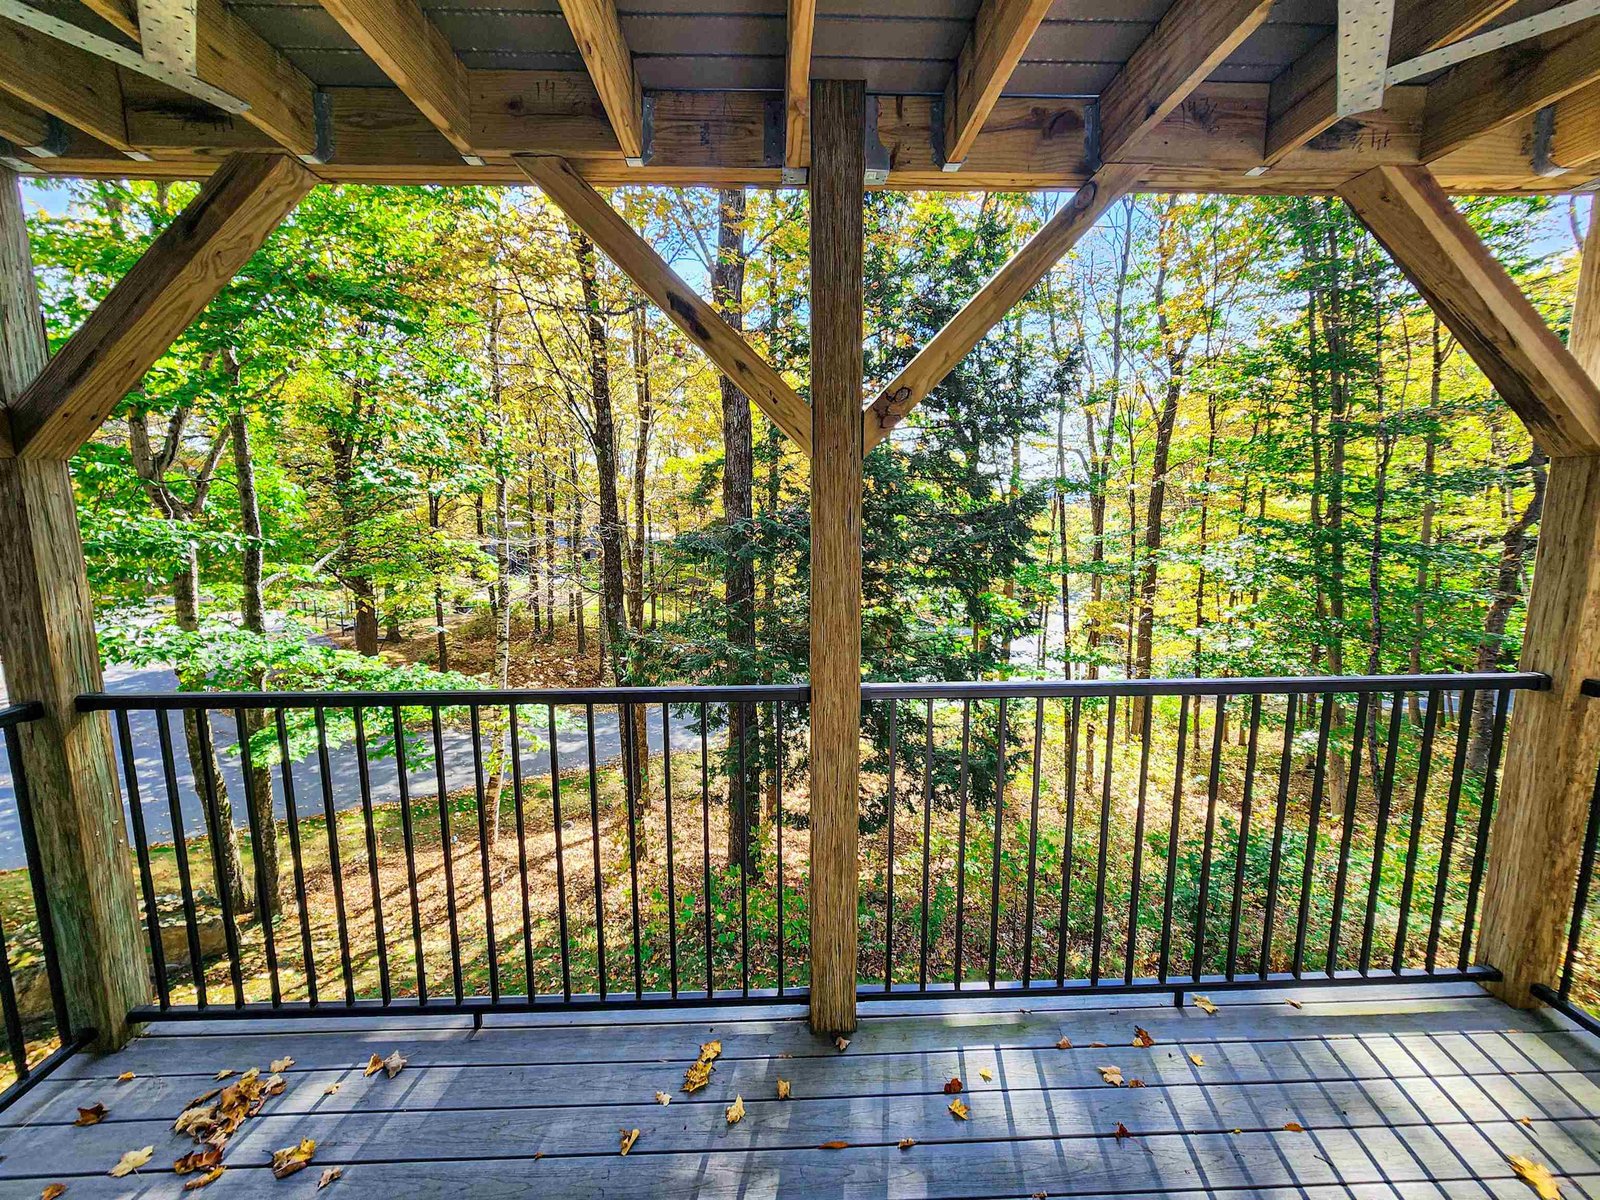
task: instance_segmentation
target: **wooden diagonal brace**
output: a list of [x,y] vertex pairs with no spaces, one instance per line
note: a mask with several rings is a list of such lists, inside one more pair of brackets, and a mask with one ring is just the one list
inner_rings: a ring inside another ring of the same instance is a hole
[[582,179],[566,159],[554,156],[517,156],[517,163],[533,182],[714,362],[809,458],[812,441],[811,408],[717,311],[688,285],[592,186]]

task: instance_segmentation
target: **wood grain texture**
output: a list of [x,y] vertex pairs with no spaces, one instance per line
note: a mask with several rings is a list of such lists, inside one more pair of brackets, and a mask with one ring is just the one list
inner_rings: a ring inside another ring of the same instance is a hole
[[[100,1045],[110,1049],[125,1040],[129,1007],[147,1000],[149,989],[121,803],[106,719],[76,712],[76,695],[102,687],[97,644],[70,474],[64,455],[50,462],[0,457],[0,652],[8,696],[41,702],[45,717],[19,727],[22,770],[26,773],[69,1012],[75,1022],[98,1031]],[[0,402],[10,407],[29,378],[45,367],[46,345],[15,175],[0,168]]]
[[[1523,641],[1522,667],[1551,675],[1551,690],[1519,697],[1508,726],[1500,799],[1491,834],[1480,939],[1481,957],[1501,969],[1504,979],[1489,989],[1513,1005],[1531,1006],[1530,984],[1558,982],[1565,953],[1569,908],[1600,756],[1600,703],[1579,693],[1583,680],[1600,676],[1600,456],[1557,459],[1551,463]],[[1573,356],[1600,380],[1600,216],[1591,216],[1570,336]]]
[[516,158],[520,168],[573,223],[586,234],[695,344],[807,454],[811,444],[810,414],[807,405],[783,379],[708,302],[701,298],[564,158],[534,155]]
[[1550,149],[1552,164],[1566,171],[1580,171],[1600,161],[1600,83],[1594,83],[1568,96],[1555,105],[1554,128]]
[[1052,0],[982,0],[945,91],[944,156],[947,162],[958,165],[964,162],[1034,34],[1052,7]]
[[242,119],[266,133],[279,145],[297,155],[309,155],[318,149],[313,108],[315,87],[309,78],[220,0],[199,0],[197,38],[197,74],[201,79],[250,104]]
[[561,8],[610,120],[625,158],[636,159],[642,156],[644,143],[641,88],[613,0],[560,0]]
[[[1330,34],[1313,45],[1272,82],[1265,157],[1272,165],[1337,124],[1337,36]],[[1517,0],[1412,0],[1397,7],[1390,48],[1391,66],[1466,37],[1513,6]]]
[[813,86],[810,250],[813,454],[811,476],[810,720],[811,724],[810,1025],[819,1033],[847,1033],[855,1028],[858,932],[861,627],[862,437],[860,394],[863,365],[863,206],[865,85],[858,81],[816,81]]
[[809,166],[810,75],[817,0],[788,0],[784,122],[785,126],[784,167],[801,170]]
[[1140,177],[1140,167],[1112,163],[1098,171],[968,302],[869,404],[863,416],[864,442],[869,450],[885,439],[893,429],[1065,255],[1115,201],[1134,187]]
[[1497,127],[1529,115],[1600,79],[1600,17],[1465,61],[1429,85],[1421,154],[1425,163],[1450,152]]
[[106,61],[26,27],[0,19],[0,90],[52,115],[119,151],[131,149],[127,134],[121,90],[116,67]]
[[0,137],[30,152],[37,147],[42,147],[52,140],[51,116],[29,105],[0,92]]
[[85,7],[136,42],[139,40],[139,30],[136,0],[81,0]]
[[414,0],[323,0],[323,6],[350,36],[459,152],[470,153],[470,100],[465,71],[448,40]]
[[13,429],[20,455],[64,460],[74,454],[190,322],[223,287],[316,182],[315,177],[287,155],[239,155],[226,164],[155,241],[67,341],[13,407]]
[[1600,454],[1600,384],[1579,365],[1424,167],[1382,167],[1358,177],[1339,191],[1361,221],[1382,244],[1551,457]]
[[1100,96],[1101,152],[1106,162],[1122,160],[1141,137],[1152,130],[1205,79],[1267,18],[1274,0],[1177,0],[1136,50]]

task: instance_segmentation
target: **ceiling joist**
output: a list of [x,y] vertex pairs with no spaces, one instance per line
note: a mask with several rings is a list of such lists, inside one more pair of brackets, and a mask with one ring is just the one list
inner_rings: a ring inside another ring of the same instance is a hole
[[120,152],[132,151],[126,123],[123,96],[117,69],[112,63],[28,27],[0,20],[0,91],[53,116]]
[[630,166],[642,166],[646,148],[643,112],[643,94],[613,0],[559,0],[563,13],[620,144],[623,156]]
[[945,122],[943,132],[943,153],[946,171],[960,169],[1037,29],[1051,8],[1053,0],[982,0],[945,92]]
[[69,148],[69,139],[64,126],[59,119],[0,92],[0,137],[28,154],[43,157],[57,157]]
[[810,75],[817,0],[788,0],[784,117],[784,170],[786,183],[799,184],[804,182],[804,172],[809,166]]

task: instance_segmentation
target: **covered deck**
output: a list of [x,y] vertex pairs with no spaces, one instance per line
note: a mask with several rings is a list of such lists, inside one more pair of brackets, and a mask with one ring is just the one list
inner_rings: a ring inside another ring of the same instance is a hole
[[[220,1086],[215,1075],[288,1059],[284,1088],[233,1136],[217,1196],[308,1194],[328,1168],[343,1168],[332,1196],[493,1197],[525,1195],[971,1197],[1217,1196],[1376,1197],[1530,1196],[1509,1156],[1546,1164],[1567,1196],[1600,1195],[1600,1055],[1592,1038],[1556,1015],[1513,1010],[1469,983],[1218,992],[1216,1014],[1162,997],[971,997],[867,1004],[846,1050],[808,1030],[803,1006],[527,1016],[385,1017],[337,1022],[159,1023],[117,1054],[76,1057],[0,1117],[0,1192],[31,1197],[58,1181],[75,1197],[177,1197],[193,1178],[170,1170],[196,1143],[171,1128],[190,1100]],[[313,1137],[315,1158],[296,1178],[273,1180],[270,1153]],[[683,1073],[713,1038],[723,1045],[708,1087],[686,1096]],[[149,1167],[119,1180],[105,1175],[125,1151],[153,1146]],[[363,1074],[370,1058],[398,1050],[408,1061],[396,1076]],[[953,1117],[945,1085],[955,1076],[970,1117]],[[78,1108],[106,1105],[102,1123],[75,1129]],[[641,1131],[627,1158],[618,1154],[620,1131]],[[746,1116],[730,1125],[725,1110],[742,1096]],[[1106,1082],[1106,1066],[1121,1068],[1124,1087]],[[1154,1045],[1135,1046],[1136,1028],[1148,1031]],[[791,1099],[777,1100],[778,1080],[790,1082]]]

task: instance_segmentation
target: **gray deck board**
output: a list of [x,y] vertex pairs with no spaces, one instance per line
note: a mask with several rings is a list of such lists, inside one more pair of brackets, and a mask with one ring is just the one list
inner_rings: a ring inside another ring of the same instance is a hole
[[[1224,1197],[1313,1200],[1531,1195],[1506,1159],[1524,1153],[1557,1173],[1566,1196],[1600,1196],[1600,1043],[1545,1016],[1514,1011],[1477,992],[1410,987],[1306,994],[1296,1009],[1278,993],[1220,996],[1217,1016],[1155,1004],[965,998],[865,1011],[860,1031],[842,1054],[791,1016],[744,1008],[608,1017],[591,1013],[495,1020],[476,1032],[462,1019],[363,1018],[356,1029],[322,1021],[166,1023],[114,1056],[77,1058],[0,1118],[0,1196],[35,1196],[52,1179],[70,1183],[71,1199],[187,1196],[169,1164],[193,1145],[169,1130],[187,1100],[215,1086],[211,1074],[292,1056],[285,1089],[228,1146],[228,1170],[206,1197],[310,1195],[324,1166],[345,1168],[329,1198],[561,1196],[758,1198],[783,1195],[984,1200],[1031,1196]],[[281,1183],[264,1168],[272,1150],[308,1136],[319,1142],[314,1167]],[[679,1091],[683,1068],[712,1036],[725,1048],[709,1088],[691,1097]],[[397,1078],[361,1076],[368,1055],[398,1048],[410,1063]],[[103,1175],[125,1150],[154,1145],[151,1165],[123,1181]],[[963,1078],[970,1120],[952,1118],[942,1086],[953,1073]],[[76,1107],[100,1100],[111,1112],[99,1126],[73,1128]],[[1114,1064],[1145,1087],[1111,1088],[1100,1078],[1099,1065]],[[616,1154],[618,1129],[639,1127],[642,1137],[626,1160]],[[723,1110],[737,1093],[745,1100],[745,1120],[729,1127]],[[1135,1024],[1156,1036],[1151,1048],[1130,1045]],[[793,1099],[775,1099],[777,1078],[791,1081]]]

